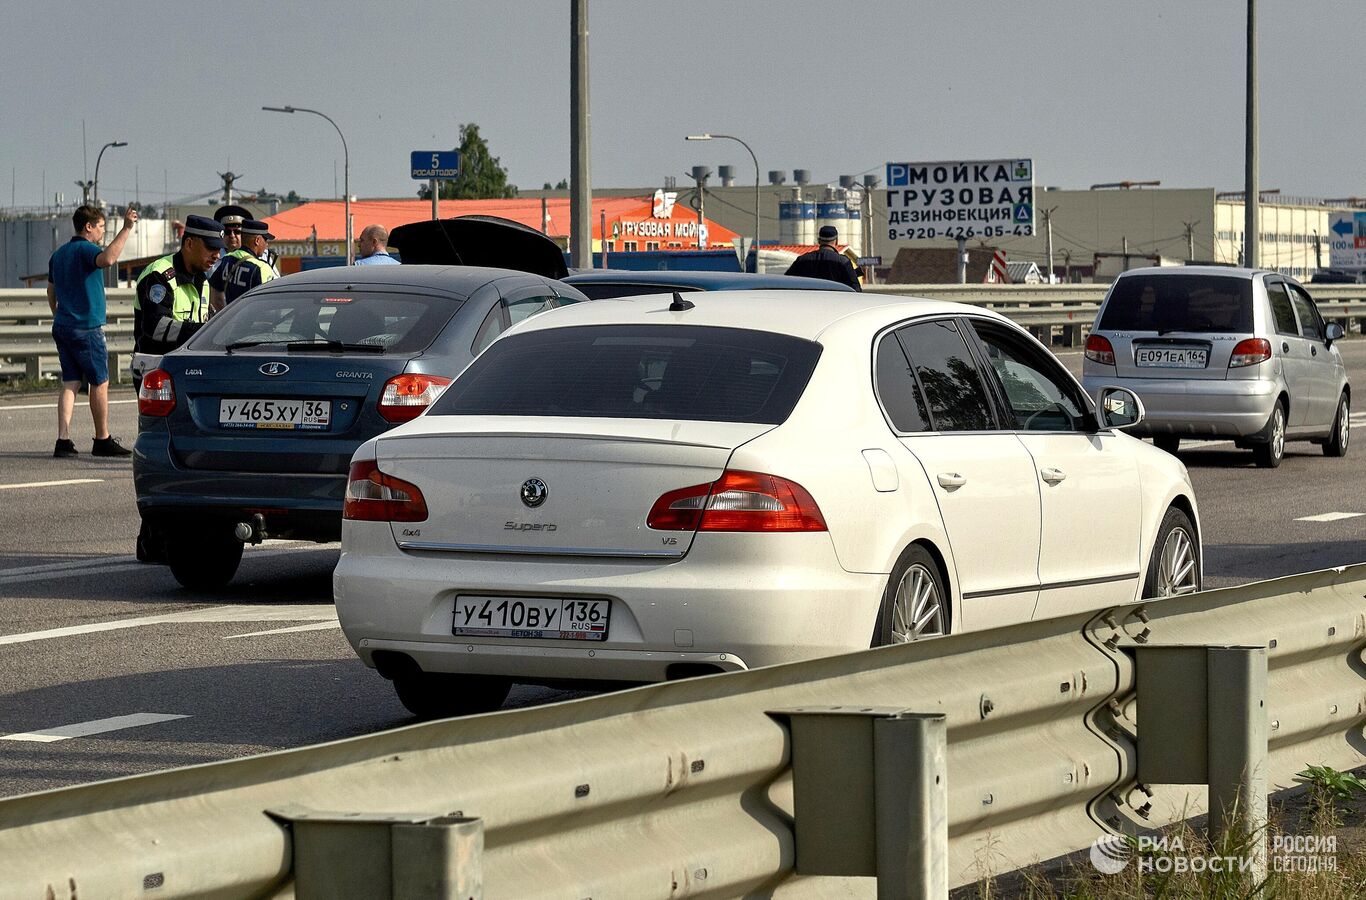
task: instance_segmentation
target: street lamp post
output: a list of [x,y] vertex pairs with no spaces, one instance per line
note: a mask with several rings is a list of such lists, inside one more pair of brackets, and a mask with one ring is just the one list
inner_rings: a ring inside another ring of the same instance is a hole
[[113,141],[103,145],[97,157],[97,162],[94,173],[92,197],[93,201],[96,205],[100,205],[98,190],[98,179],[100,164],[104,151],[112,147],[116,148],[127,146],[127,142],[121,141]]
[[350,204],[351,196],[349,188],[349,153],[344,136],[335,122],[328,115],[316,110],[289,106],[279,107],[264,106],[261,110],[288,113],[302,112],[317,115],[328,121],[337,132],[342,142],[344,154],[344,203],[346,254],[346,262],[348,266],[354,264],[354,252]]
[[754,242],[756,257],[756,272],[758,268],[758,256],[760,244],[760,174],[757,159],[751,147],[744,141],[733,135],[704,133],[699,135],[690,135],[685,138],[689,141],[707,141],[715,139],[729,139],[741,144],[749,153],[754,164],[755,172],[755,207]]

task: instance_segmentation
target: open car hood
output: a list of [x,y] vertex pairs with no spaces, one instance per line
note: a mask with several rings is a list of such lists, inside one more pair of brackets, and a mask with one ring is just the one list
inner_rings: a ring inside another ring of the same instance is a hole
[[390,233],[389,244],[398,249],[405,264],[465,265],[511,269],[557,279],[567,275],[563,252],[557,244],[541,232],[515,221],[495,216],[471,215],[410,223],[396,227]]

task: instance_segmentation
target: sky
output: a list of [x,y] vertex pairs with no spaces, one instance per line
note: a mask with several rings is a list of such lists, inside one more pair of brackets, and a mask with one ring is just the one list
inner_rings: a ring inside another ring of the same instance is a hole
[[[1246,0],[1094,0],[818,3],[741,0],[589,0],[592,179],[598,187],[660,186],[668,175],[685,185],[691,165],[735,165],[742,185],[754,177],[749,155],[734,142],[686,143],[684,135],[705,131],[737,135],[752,146],[761,170],[809,168],[815,183],[835,182],[840,174],[884,174],[886,162],[1033,158],[1037,184],[1079,190],[1100,182],[1160,180],[1163,187],[1243,188]],[[357,3],[237,0],[231,3],[12,3],[0,41],[0,206],[45,206],[56,192],[79,197],[76,181],[92,177],[101,145],[123,139],[129,146],[107,150],[99,170],[106,202],[182,200],[220,190],[219,172],[240,172],[239,187],[322,198],[341,196],[342,156],[338,134],[321,117],[262,112],[262,105],[313,107],[334,118],[349,144],[351,193],[361,198],[415,196],[409,152],[455,147],[461,122],[475,122],[514,184],[529,189],[569,176],[570,0]],[[1366,8],[1361,0],[1260,0],[1261,187],[1299,196],[1366,196],[1366,104],[1352,75],[1366,41]]]

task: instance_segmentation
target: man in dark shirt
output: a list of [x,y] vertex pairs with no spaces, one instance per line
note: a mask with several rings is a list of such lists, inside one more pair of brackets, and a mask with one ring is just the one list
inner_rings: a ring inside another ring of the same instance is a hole
[[52,332],[61,365],[61,387],[58,406],[58,432],[53,457],[67,458],[79,455],[69,432],[76,394],[83,378],[89,386],[89,400],[95,431],[92,454],[98,456],[126,456],[130,454],[108,431],[108,388],[107,351],[103,329],[106,322],[106,298],[102,270],[116,263],[139,216],[131,206],[126,210],[122,227],[108,247],[101,249],[107,219],[101,209],[88,205],[79,207],[73,215],[74,237],[53,253],[49,263],[47,297],[54,316]]
[[818,235],[819,245],[817,250],[804,254],[796,259],[788,269],[785,275],[820,278],[845,284],[857,291],[861,291],[861,286],[851,261],[836,249],[838,234],[836,227],[826,225],[820,228]]
[[205,322],[209,311],[209,293],[206,273],[217,260],[224,246],[222,225],[213,219],[192,215],[187,217],[179,251],[155,260],[144,269],[137,281],[135,316],[138,352],[144,354],[165,354],[186,342]]

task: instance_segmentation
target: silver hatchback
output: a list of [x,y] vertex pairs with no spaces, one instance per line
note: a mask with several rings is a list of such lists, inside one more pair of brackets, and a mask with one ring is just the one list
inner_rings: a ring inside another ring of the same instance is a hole
[[1258,466],[1279,466],[1287,439],[1318,442],[1328,456],[1345,456],[1349,442],[1350,384],[1335,342],[1344,335],[1338,323],[1325,324],[1308,292],[1292,278],[1268,271],[1217,267],[1139,268],[1122,274],[1107,293],[1085,347],[1083,385],[1094,398],[1104,386],[1124,386],[1139,396],[1145,407],[1145,419],[1130,433],[1151,437],[1158,446],[1175,453],[1182,439],[1233,440],[1240,448],[1253,449]]

